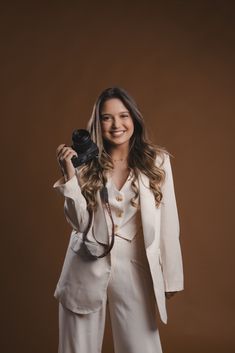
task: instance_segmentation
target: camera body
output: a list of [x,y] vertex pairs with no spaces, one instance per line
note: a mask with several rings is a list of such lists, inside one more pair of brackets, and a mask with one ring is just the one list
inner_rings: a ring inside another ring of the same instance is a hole
[[71,148],[75,150],[78,156],[79,157],[73,156],[71,160],[75,168],[85,163],[90,160],[98,157],[99,151],[98,147],[91,139],[90,133],[87,130],[83,129],[77,129],[79,130],[74,130],[72,134],[72,143]]

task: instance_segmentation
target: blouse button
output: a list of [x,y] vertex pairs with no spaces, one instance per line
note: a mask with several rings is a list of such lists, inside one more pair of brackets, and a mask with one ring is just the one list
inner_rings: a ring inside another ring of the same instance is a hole
[[122,217],[123,213],[122,209],[121,212],[120,210],[117,214],[117,217]]
[[123,199],[124,198],[120,195],[117,195],[116,198],[117,201],[122,201]]

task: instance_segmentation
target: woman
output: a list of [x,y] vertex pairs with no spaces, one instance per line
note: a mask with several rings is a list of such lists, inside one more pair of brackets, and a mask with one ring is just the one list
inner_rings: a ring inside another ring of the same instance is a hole
[[[94,106],[91,118],[88,124],[88,130],[99,149],[99,156],[75,169],[71,160],[77,153],[71,148],[62,143],[57,149],[57,159],[64,176],[52,186],[65,197],[64,208],[66,218],[73,228],[60,278],[54,294],[59,301],[59,353],[101,353],[104,332],[106,307],[108,306],[112,328],[115,353],[161,353],[162,350],[156,318],[157,311],[165,325],[167,321],[165,300],[183,289],[183,271],[181,251],[179,239],[179,223],[169,153],[163,148],[153,145],[147,137],[143,118],[134,100],[124,89],[113,87],[102,91]],[[88,231],[86,245],[88,250],[99,257],[91,259],[82,252],[83,234]],[[102,199],[102,191],[105,186],[108,193],[109,204]],[[112,250],[102,257],[102,253],[110,244],[114,240]]]

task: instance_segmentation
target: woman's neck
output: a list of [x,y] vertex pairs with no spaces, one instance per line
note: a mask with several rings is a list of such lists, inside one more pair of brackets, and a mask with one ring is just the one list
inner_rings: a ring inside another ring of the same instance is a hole
[[113,160],[117,161],[118,160],[126,160],[128,158],[128,154],[129,150],[128,146],[124,145],[125,146],[119,145],[121,146],[112,146],[110,147],[108,152],[112,159]]

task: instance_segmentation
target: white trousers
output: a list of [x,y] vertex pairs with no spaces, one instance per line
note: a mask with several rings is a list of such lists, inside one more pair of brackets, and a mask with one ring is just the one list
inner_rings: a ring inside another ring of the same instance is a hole
[[101,353],[105,326],[106,308],[108,307],[112,329],[114,347],[115,353],[162,353],[162,349],[159,334],[156,317],[155,299],[151,275],[145,251],[142,229],[132,241],[116,236],[113,248],[107,256],[111,256],[111,274],[106,294],[101,309],[95,312],[87,314],[77,314],[69,310],[59,303],[59,353]]

